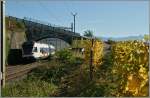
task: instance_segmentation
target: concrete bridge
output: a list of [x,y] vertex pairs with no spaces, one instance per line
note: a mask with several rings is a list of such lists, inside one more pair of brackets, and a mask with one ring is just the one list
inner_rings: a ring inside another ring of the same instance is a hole
[[79,33],[74,33],[71,29],[71,27],[64,27],[53,25],[49,23],[44,22],[37,20],[36,20],[29,18],[25,18],[27,17],[23,18],[23,19],[10,16],[8,17],[17,20],[15,21],[23,22],[26,28],[26,33],[25,31],[27,39],[28,40],[30,40],[34,41],[46,38],[57,38],[62,39],[62,40],[67,42],[67,43],[71,44],[72,40],[72,38],[79,38],[81,37]]
[[[11,30],[8,32],[7,33],[13,34],[8,37],[11,39],[10,44],[10,49],[8,55],[8,62],[9,64],[13,64],[12,60],[13,61],[16,61],[16,58],[18,64],[19,60],[21,61],[20,57],[21,59],[22,54],[21,50],[21,46],[24,41],[37,41],[43,43],[51,44],[55,46],[56,50],[56,51],[60,50],[64,48],[70,47],[70,46],[72,43],[73,39],[79,39],[84,38],[78,33],[74,33],[71,29],[70,27],[63,27],[54,25],[36,20],[28,18],[23,18],[23,19],[10,16],[8,16],[9,19],[15,21],[19,23],[22,23],[25,27],[25,33],[26,39],[25,39],[22,37],[25,36],[20,34],[24,34],[19,31],[11,31]],[[7,25],[9,25],[8,23]],[[15,57],[19,57],[17,58]],[[17,63],[13,63],[15,64]]]

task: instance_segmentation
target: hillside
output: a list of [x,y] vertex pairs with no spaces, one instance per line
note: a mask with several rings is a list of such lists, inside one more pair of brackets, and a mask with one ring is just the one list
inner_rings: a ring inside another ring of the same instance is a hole
[[140,35],[139,36],[135,36],[121,37],[110,37],[112,38],[104,37],[97,37],[103,40],[104,41],[108,40],[109,39],[116,41],[120,41],[133,40],[143,40],[144,36]]

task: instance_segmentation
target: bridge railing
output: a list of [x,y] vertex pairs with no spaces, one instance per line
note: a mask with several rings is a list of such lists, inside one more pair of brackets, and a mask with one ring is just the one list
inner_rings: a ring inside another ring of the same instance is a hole
[[69,27],[64,27],[57,25],[53,24],[43,21],[36,19],[25,17],[23,18],[26,20],[33,21],[34,22],[47,25],[53,27],[60,29],[67,30],[71,29],[70,30],[72,29]]
[[73,36],[80,36],[80,34],[79,33],[75,33],[71,30],[69,30],[69,27],[65,27],[51,24],[51,23],[46,22],[35,19],[31,18],[25,17],[23,19],[11,16],[6,16],[8,17],[16,20],[17,21],[25,21],[23,20],[28,21],[30,21],[34,23],[35,23],[39,24],[37,23],[44,25],[44,24],[50,27],[50,28],[54,28],[52,29],[59,31],[57,32],[62,32],[67,34],[71,34]]

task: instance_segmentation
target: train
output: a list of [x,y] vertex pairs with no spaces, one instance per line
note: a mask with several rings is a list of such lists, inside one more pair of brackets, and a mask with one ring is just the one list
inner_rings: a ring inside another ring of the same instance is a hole
[[52,45],[38,42],[32,41],[26,41],[28,42],[24,42],[22,45],[22,57],[25,58],[30,58],[31,60],[31,58],[36,60],[39,59],[43,59],[47,58],[51,55],[54,55],[55,53],[55,47]]

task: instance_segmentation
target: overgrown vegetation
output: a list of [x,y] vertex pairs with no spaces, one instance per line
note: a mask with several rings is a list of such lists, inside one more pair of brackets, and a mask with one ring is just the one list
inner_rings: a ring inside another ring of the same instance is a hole
[[84,36],[88,37],[92,37],[90,38],[94,37],[94,33],[93,35],[94,32],[90,30],[86,30],[84,33]]
[[113,67],[112,71],[113,75],[114,76],[118,77],[118,79],[114,81],[117,82],[119,86],[118,91],[118,96],[148,96],[148,66],[149,46],[143,43],[144,42],[134,41],[128,41],[124,42],[119,42],[112,47],[113,58],[114,62],[113,63]]
[[[61,83],[63,80],[64,79],[69,77],[65,77],[68,76],[70,74],[76,74],[71,72],[76,71],[77,71],[76,68],[77,70],[82,63],[83,63],[83,59],[81,58],[72,57],[74,56],[69,54],[71,54],[70,52],[66,50],[62,50],[57,53],[58,58],[54,60],[52,60],[47,64],[37,68],[33,69],[28,75],[27,79],[24,79],[26,80],[20,82],[20,81],[17,82],[13,85],[7,85],[6,88],[3,89],[3,96],[59,96],[61,94],[60,91],[61,90],[65,88],[61,86],[65,83]],[[61,55],[65,55],[65,56],[69,55],[70,58],[64,58],[63,62],[62,63],[62,59],[59,59],[65,57]],[[40,86],[39,85],[46,87],[48,88],[39,89]],[[31,85],[33,86],[29,87],[27,87]],[[69,81],[67,79],[65,80]],[[22,87],[23,89],[20,88]],[[35,92],[34,90],[35,88]],[[67,87],[67,84],[66,85]],[[22,85],[24,86],[21,86]],[[51,86],[53,87],[50,87]],[[15,89],[12,89],[13,88]],[[20,91],[21,90],[23,91]],[[20,95],[19,94],[20,92]]]
[[33,96],[40,97],[48,96],[53,94],[56,89],[57,91],[57,86],[52,83],[44,82],[46,81],[36,80],[35,80],[26,79],[22,80],[18,82],[13,83],[8,85],[6,85],[5,89],[2,89],[2,96],[9,97],[29,97]]
[[[126,96],[124,97],[133,96],[148,96],[148,86],[149,88],[148,81],[148,51],[149,47],[142,42],[133,41],[133,42],[129,41],[123,42],[116,42],[112,44],[112,49],[105,54],[103,54],[103,48],[104,44],[98,41],[95,41],[94,48],[95,53],[93,59],[93,67],[97,69],[93,71],[93,80],[90,79],[89,71],[90,52],[89,52],[91,48],[90,44],[86,43],[85,48],[86,49],[84,53],[86,55],[85,59],[74,56],[70,50],[65,49],[60,51],[56,53],[56,59],[50,60],[47,64],[37,68],[33,69],[28,75],[26,82],[19,82],[13,87],[14,91],[11,86],[7,86],[3,91],[3,96],[20,96],[18,95],[20,92],[21,96],[59,96],[70,97],[68,96],[76,97],[74,96],[83,97],[115,97]],[[44,87],[42,89],[38,87]],[[20,84],[18,87],[18,83]],[[26,85],[27,87],[23,86]]]
[[12,30],[17,31],[19,30],[24,31],[25,30],[25,26],[23,22],[22,21],[18,21],[10,17],[9,17],[4,18],[6,19],[6,31]]
[[57,59],[64,63],[70,62],[68,61],[71,60],[73,56],[73,55],[69,50],[65,49],[60,51],[59,51],[56,53]]
[[150,41],[150,35],[149,34],[145,34],[144,37],[145,42],[146,41]]

